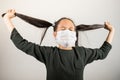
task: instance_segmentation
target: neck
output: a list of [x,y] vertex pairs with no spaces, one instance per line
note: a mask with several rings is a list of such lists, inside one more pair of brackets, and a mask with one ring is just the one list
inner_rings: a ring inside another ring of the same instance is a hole
[[63,50],[72,50],[72,47],[64,47],[59,45],[58,49],[59,48]]

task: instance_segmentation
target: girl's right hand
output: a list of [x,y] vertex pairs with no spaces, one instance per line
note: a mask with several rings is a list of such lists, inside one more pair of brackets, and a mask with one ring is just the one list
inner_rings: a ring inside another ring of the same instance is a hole
[[16,13],[14,9],[11,9],[7,11],[4,17],[4,19],[11,19],[15,17],[15,13]]

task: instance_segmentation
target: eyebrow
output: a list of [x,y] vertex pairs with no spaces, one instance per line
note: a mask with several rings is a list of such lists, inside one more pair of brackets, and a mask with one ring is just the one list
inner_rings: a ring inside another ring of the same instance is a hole
[[[60,26],[60,28],[63,27],[65,28],[65,26]],[[71,26],[70,26],[69,28],[75,28]]]

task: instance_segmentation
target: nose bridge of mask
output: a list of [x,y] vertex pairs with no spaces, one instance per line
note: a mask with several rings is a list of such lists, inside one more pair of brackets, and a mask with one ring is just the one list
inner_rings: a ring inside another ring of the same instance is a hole
[[65,29],[63,34],[66,35],[70,36],[71,33],[70,30],[67,29],[66,31]]
[[70,31],[69,33],[69,30],[60,30],[62,31],[58,31],[57,34],[57,35],[61,35],[61,36],[65,35],[69,35]]
[[58,34],[62,36],[76,36],[76,32],[72,31],[71,31],[67,29],[68,30],[64,30],[58,31]]
[[71,36],[71,37],[76,35],[76,32],[72,31],[71,31],[67,29],[66,31],[65,29],[65,34],[69,36]]

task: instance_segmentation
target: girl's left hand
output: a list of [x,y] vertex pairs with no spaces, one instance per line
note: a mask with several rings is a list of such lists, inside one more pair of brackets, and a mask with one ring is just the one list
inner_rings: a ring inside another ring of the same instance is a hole
[[105,27],[104,28],[110,31],[111,31],[115,28],[109,23],[111,22],[106,22],[104,23]]

